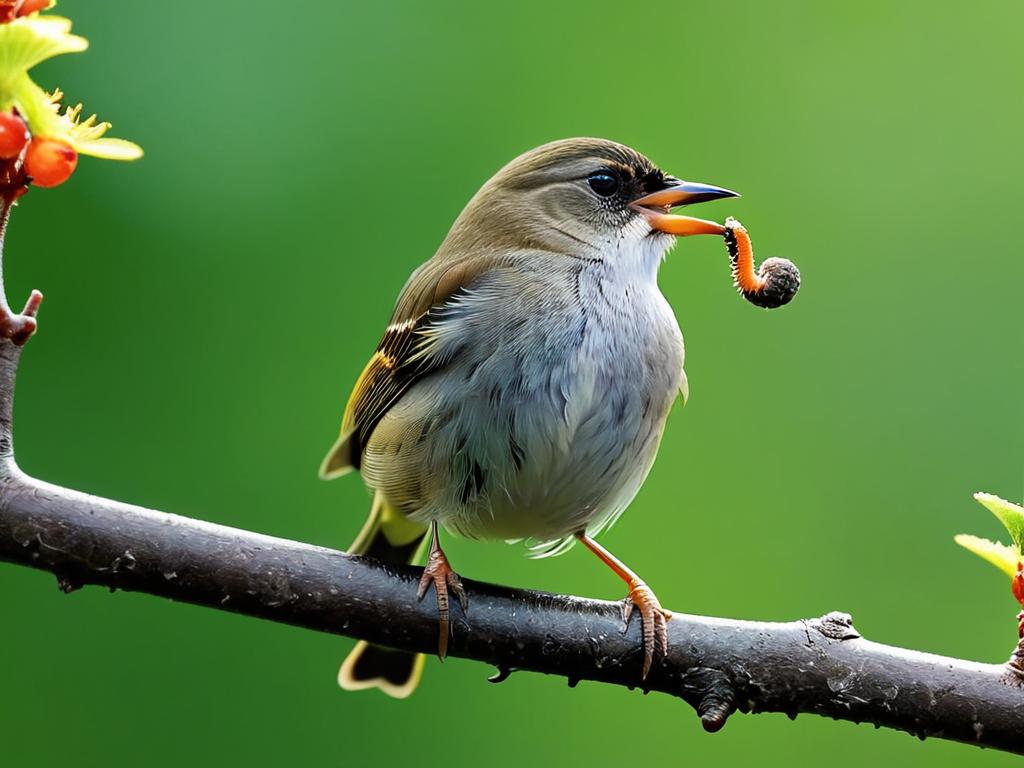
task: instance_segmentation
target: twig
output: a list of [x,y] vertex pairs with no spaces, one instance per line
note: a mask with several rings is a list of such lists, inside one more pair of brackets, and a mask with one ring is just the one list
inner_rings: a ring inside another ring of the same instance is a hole
[[[365,558],[99,498],[39,481],[22,473],[15,463],[11,429],[14,384],[23,334],[0,334],[0,559],[53,572],[65,593],[89,583],[150,594],[430,654],[437,649],[437,613],[432,603],[415,600],[420,569],[390,567]],[[697,710],[706,731],[719,731],[733,711],[818,714],[1024,754],[1024,675],[1019,664],[981,664],[890,647],[861,639],[844,613],[788,623],[765,623],[676,615],[670,622],[668,656],[652,670],[644,687],[683,698]],[[490,680],[500,682],[519,669],[565,676],[573,687],[580,679],[638,687],[641,643],[637,621],[622,632],[620,604],[465,582],[470,606],[468,617],[456,609],[448,654],[494,664],[500,672]],[[0,326],[11,329],[33,315],[39,300],[33,298],[21,319],[6,308]]]

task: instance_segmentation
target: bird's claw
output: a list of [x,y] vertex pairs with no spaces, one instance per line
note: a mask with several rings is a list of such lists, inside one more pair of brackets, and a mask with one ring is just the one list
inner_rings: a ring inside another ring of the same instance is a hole
[[623,633],[627,630],[634,608],[638,610],[642,625],[643,663],[641,679],[646,679],[655,658],[664,659],[668,651],[668,621],[672,616],[671,612],[663,608],[654,593],[646,584],[641,583],[634,586],[622,603]]
[[418,586],[417,599],[422,600],[432,584],[436,594],[439,624],[438,656],[442,661],[446,658],[450,626],[449,591],[455,596],[464,612],[468,609],[468,600],[460,577],[451,567],[447,558],[439,548],[431,550],[428,561]]

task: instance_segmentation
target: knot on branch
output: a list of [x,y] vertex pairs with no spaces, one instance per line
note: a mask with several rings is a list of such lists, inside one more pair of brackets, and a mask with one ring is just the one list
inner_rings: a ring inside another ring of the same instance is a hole
[[1003,679],[1009,683],[1020,687],[1024,687],[1024,638],[1021,638],[1006,664],[1006,674]]
[[828,639],[840,641],[861,638],[859,632],[854,628],[851,616],[846,613],[834,611],[814,620],[809,621],[808,625]]
[[55,574],[57,582],[58,588],[63,594],[69,594],[80,589],[84,586],[84,582],[76,576],[64,571],[58,570]]
[[702,728],[710,733],[719,731],[725,724],[728,718],[736,709],[736,694],[730,679],[722,670],[702,667],[698,667],[687,671],[683,678],[683,698],[693,706],[701,720]]
[[14,313],[6,304],[6,300],[0,297],[0,335],[12,340],[15,345],[22,346],[36,331],[38,322],[37,315],[43,296],[39,291],[33,290],[21,313]]
[[[507,680],[516,669],[513,667],[503,666],[499,665],[495,674],[487,678],[488,683],[499,684]],[[570,687],[574,687],[571,681],[570,683]]]

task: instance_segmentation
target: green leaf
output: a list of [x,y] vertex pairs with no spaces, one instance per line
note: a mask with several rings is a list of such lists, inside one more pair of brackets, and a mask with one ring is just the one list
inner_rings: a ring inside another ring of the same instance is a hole
[[61,54],[85,51],[88,45],[87,39],[71,34],[71,21],[62,17],[33,14],[0,26],[0,81],[7,82],[47,59]]
[[1024,508],[994,495],[985,493],[975,493],[974,498],[993,513],[1006,528],[1018,550],[1024,549]]
[[959,534],[953,538],[957,543],[996,566],[1012,579],[1016,572],[1018,563],[1021,558],[1019,549],[986,539],[966,534]]

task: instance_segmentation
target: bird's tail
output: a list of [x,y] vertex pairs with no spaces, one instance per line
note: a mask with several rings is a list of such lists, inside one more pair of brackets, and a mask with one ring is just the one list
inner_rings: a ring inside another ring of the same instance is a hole
[[[424,654],[414,654],[373,645],[360,640],[347,657],[339,670],[338,683],[345,690],[359,690],[377,688],[394,698],[405,698],[413,692],[419,683],[425,659]],[[426,532],[424,528],[411,522],[384,501],[378,492],[375,497],[366,523],[349,549],[349,553],[365,555],[387,562],[407,564],[415,561]]]

